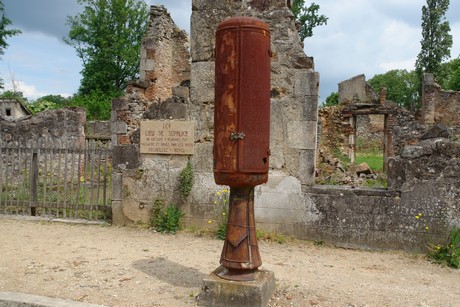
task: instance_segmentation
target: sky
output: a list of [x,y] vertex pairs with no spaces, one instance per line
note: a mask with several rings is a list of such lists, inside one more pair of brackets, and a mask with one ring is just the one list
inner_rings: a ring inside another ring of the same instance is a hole
[[[305,39],[305,53],[315,59],[315,70],[320,73],[320,101],[324,101],[331,93],[338,91],[338,83],[360,74],[365,74],[367,79],[394,69],[403,69],[412,70],[417,56],[420,50],[421,30],[421,9],[427,0],[315,0],[320,6],[320,12],[329,18],[327,25],[315,28],[313,37]],[[6,89],[12,89],[13,84],[31,101],[49,94],[67,96],[73,95],[78,89],[81,77],[82,64],[74,49],[63,42],[69,31],[66,21],[67,16],[73,16],[82,11],[82,7],[74,0],[3,0],[6,15],[12,22],[12,27],[21,30],[23,34],[7,39],[9,46],[0,60],[0,74]],[[144,0],[148,5],[159,4],[166,6],[178,27],[190,33],[191,0]],[[460,0],[451,0],[449,10],[446,17],[449,22],[454,43],[451,52],[452,58],[460,57]]]

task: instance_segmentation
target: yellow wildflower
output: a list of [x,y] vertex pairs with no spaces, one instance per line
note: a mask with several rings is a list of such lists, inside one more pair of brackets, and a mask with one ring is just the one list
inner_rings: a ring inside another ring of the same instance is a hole
[[208,220],[208,224],[211,224],[213,222],[210,220]]

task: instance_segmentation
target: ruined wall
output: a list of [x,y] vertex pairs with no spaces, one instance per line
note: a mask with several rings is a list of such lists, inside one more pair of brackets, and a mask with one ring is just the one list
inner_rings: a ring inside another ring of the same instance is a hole
[[190,109],[189,90],[190,68],[187,36],[185,32],[178,29],[165,8],[161,6],[152,6],[151,11],[149,28],[144,37],[141,52],[141,58],[140,79],[129,83],[124,97],[112,101],[112,113],[111,124],[113,155],[112,200],[113,223],[119,225],[140,222],[148,223],[150,216],[150,210],[155,200],[164,200],[167,204],[172,203],[180,205],[183,201],[179,197],[178,180],[180,171],[186,166],[189,156],[177,155],[168,155],[140,154],[140,122],[144,120],[192,120]]
[[[292,14],[283,0],[264,1],[260,0],[222,1],[193,0],[190,83],[186,79],[165,85],[164,97],[159,91],[148,91],[152,80],[141,80],[131,83],[124,98],[112,101],[112,120],[113,164],[113,224],[122,224],[140,221],[147,222],[153,201],[160,198],[169,203],[179,204],[186,214],[187,226],[209,227],[208,220],[215,219],[214,195],[220,187],[215,185],[212,172],[214,77],[214,31],[220,21],[229,16],[242,15],[261,18],[270,25],[272,40],[271,113],[271,156],[269,182],[255,188],[255,206],[257,227],[304,239],[329,241],[340,245],[373,248],[400,248],[410,250],[421,250],[426,244],[428,236],[433,243],[445,237],[450,226],[460,224],[458,188],[452,184],[458,177],[458,153],[455,141],[449,139],[448,152],[436,150],[422,155],[402,155],[406,147],[418,144],[428,128],[418,124],[411,115],[393,105],[386,105],[371,95],[373,110],[387,115],[386,130],[390,131],[394,153],[390,162],[390,189],[379,190],[348,187],[314,187],[317,110],[319,75],[314,71],[313,60],[304,54],[295,27]],[[191,120],[195,122],[195,152],[191,156],[139,154],[140,121],[149,119]],[[193,164],[195,181],[191,195],[185,201],[178,197],[178,176],[189,159]],[[423,176],[415,169],[415,165],[431,165],[427,172],[434,176]],[[173,62],[167,62],[171,69],[163,70],[166,79],[175,74]],[[166,25],[173,23],[164,10],[158,18]],[[438,146],[435,138],[428,147]],[[430,164],[433,159],[441,163],[437,166]],[[158,67],[165,57],[157,57]],[[180,40],[174,44],[182,45],[184,41]],[[153,66],[152,73],[159,73]],[[150,52],[153,56],[162,52]],[[454,168],[449,174],[449,165]],[[162,10],[152,9],[154,13]]]
[[[149,210],[155,199],[162,198],[168,203],[180,203],[186,215],[188,225],[207,225],[208,220],[214,218],[213,196],[220,187],[215,185],[213,176],[212,155],[214,115],[214,51],[215,32],[217,25],[227,17],[239,15],[257,17],[268,23],[271,31],[272,70],[271,81],[271,173],[294,180],[300,194],[301,185],[314,184],[314,178],[319,74],[314,71],[313,60],[305,55],[299,39],[292,13],[285,0],[263,1],[258,0],[226,1],[194,0],[192,4],[191,33],[191,57],[190,76],[184,73],[189,67],[187,62],[190,57],[183,52],[179,55],[171,56],[171,46],[185,47],[184,37],[180,35],[169,15],[163,7],[152,7],[150,27],[144,39],[140,79],[130,83],[125,97],[112,101],[112,141],[114,145],[114,223],[125,223],[148,220]],[[147,155],[139,153],[139,121],[149,119],[191,120],[195,122],[195,147],[193,156]],[[195,181],[191,195],[184,201],[178,198],[178,176],[189,158],[192,162]],[[290,206],[286,198],[281,206]],[[259,193],[258,198],[270,197]],[[179,58],[182,62],[172,61]]]
[[[214,97],[214,56],[215,32],[217,25],[227,17],[238,16],[247,16],[259,18],[268,24],[271,32],[271,49],[272,53],[271,70],[271,87],[270,174],[269,181],[283,179],[295,182],[296,195],[300,193],[301,186],[314,184],[319,74],[314,71],[313,59],[306,56],[300,42],[293,17],[286,0],[245,0],[241,1],[231,0],[223,1],[201,0],[192,0],[191,32],[191,99],[193,106],[193,117],[197,119],[197,135],[196,152],[192,159],[196,172],[197,182],[191,196],[191,206],[187,216],[189,224],[202,224],[213,218],[213,206],[212,195],[216,188],[212,173],[212,162],[208,159],[212,157]],[[270,212],[264,208],[270,205],[271,194],[262,192],[262,186],[257,186],[256,191],[256,206],[263,212]],[[291,205],[290,198],[284,198],[278,207],[287,207]]]
[[172,89],[180,84],[185,80],[189,80],[190,70],[188,47],[189,48],[187,33],[177,28],[166,9],[162,6],[152,6],[150,12],[151,16],[148,30],[143,38],[140,55],[140,76],[139,80],[146,85],[145,96],[147,100],[164,100],[172,96]]
[[379,98],[370,85],[366,82],[366,78],[364,74],[362,74],[341,82],[338,85],[339,100],[339,104],[358,103],[374,103],[378,102]]
[[452,91],[442,90],[440,86],[434,82],[433,74],[425,74],[422,87],[422,97],[420,115],[421,123],[429,125],[430,124],[441,123],[449,126],[460,125],[460,91]]
[[0,119],[0,143],[7,144],[11,143],[15,145],[40,144],[47,147],[51,146],[62,146],[60,147],[72,146],[72,148],[84,148],[85,142],[85,134],[86,114],[84,110],[79,108],[65,108],[56,110],[50,110],[39,113],[35,116],[22,118],[13,122]]

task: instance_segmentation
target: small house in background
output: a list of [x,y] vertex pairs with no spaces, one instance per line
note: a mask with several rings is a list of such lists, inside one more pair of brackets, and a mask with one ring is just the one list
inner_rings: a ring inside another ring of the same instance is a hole
[[6,98],[4,99],[0,99],[0,117],[5,120],[13,121],[23,117],[30,116],[32,115],[32,113],[23,103],[16,99],[12,98]]

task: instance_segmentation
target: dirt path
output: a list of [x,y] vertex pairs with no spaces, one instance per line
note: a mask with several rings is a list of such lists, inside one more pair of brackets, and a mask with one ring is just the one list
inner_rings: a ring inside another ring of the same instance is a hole
[[[199,293],[202,279],[217,267],[222,247],[221,241],[185,233],[174,235],[162,235],[148,230],[107,226],[76,225],[19,220],[0,217],[0,292],[19,292],[112,306],[196,306],[195,296]],[[308,242],[296,242],[284,244],[259,241],[264,268],[274,272],[277,280],[277,290],[271,302],[272,306],[460,306],[460,270],[445,268],[430,263],[422,256],[391,252],[375,252],[348,250],[314,245]]]

